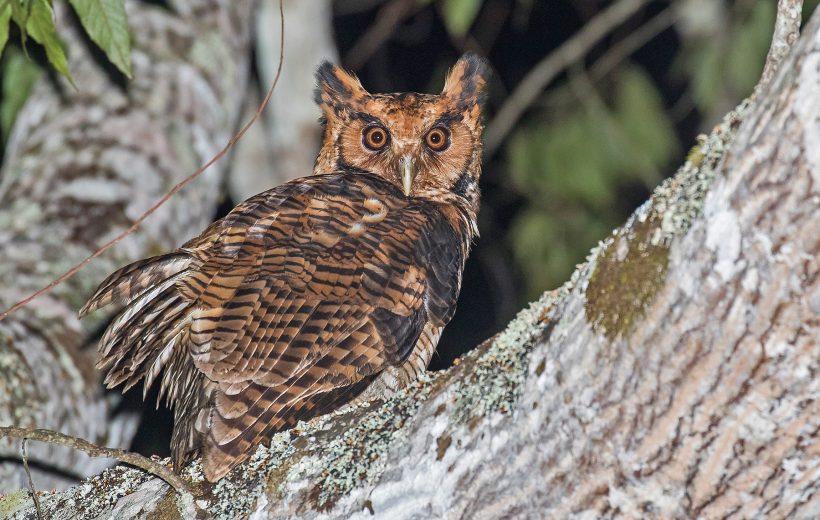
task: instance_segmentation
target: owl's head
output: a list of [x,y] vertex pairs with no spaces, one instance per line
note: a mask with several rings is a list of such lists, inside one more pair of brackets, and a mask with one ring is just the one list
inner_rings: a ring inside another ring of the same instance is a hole
[[410,93],[372,94],[365,90],[355,76],[327,62],[317,69],[316,101],[322,109],[325,128],[322,147],[314,168],[315,174],[345,169],[370,172],[380,176],[400,187],[406,196],[446,199],[455,194],[477,203],[478,193],[477,183],[481,166],[481,107],[490,68],[483,59],[471,52],[461,57],[447,75],[443,90],[439,95]]

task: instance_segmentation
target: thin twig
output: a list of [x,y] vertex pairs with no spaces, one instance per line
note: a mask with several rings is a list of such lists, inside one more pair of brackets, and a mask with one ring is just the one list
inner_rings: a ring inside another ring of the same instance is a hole
[[74,266],[49,284],[0,313],[0,322],[14,312],[73,276],[89,263],[124,238],[138,229],[144,221],[183,187],[206,170],[213,164],[224,156],[258,119],[266,107],[280,78],[284,59],[284,23],[283,0],[279,1],[280,18],[280,44],[279,63],[275,77],[264,99],[252,117],[228,142],[219,152],[204,165],[178,183],[170,190],[149,209],[133,222],[130,227],[103,245],[89,256]]
[[670,5],[621,40],[614,44],[600,59],[596,60],[589,69],[589,76],[594,81],[598,81],[604,77],[620,63],[663,31],[674,24],[680,16],[680,10],[673,5]]
[[803,0],[778,0],[776,18],[771,45],[765,63],[764,68],[754,94],[756,96],[770,83],[781,62],[785,59],[792,47],[796,42],[799,36],[802,14]]
[[[34,440],[72,448],[82,451],[93,457],[99,457],[112,458],[141,469],[160,478],[178,491],[195,495],[197,493],[193,487],[167,467],[142,455],[124,450],[100,446],[81,438],[67,435],[55,431],[44,429],[23,428],[13,427],[0,427],[0,437],[5,437]],[[24,466],[28,463],[24,460]]]
[[508,98],[488,126],[484,134],[484,142],[485,156],[489,157],[493,154],[524,112],[555,77],[570,65],[583,58],[597,42],[643,7],[650,0],[621,0],[615,4],[599,13],[572,37],[542,60],[532,69]]
[[29,488],[35,507],[38,520],[43,520],[41,505],[33,480],[29,466],[27,448],[28,438],[23,438],[21,444],[21,452],[24,469],[27,475]]
[[[592,82],[596,83],[604,78],[617,66],[636,51],[642,47],[667,28],[675,24],[679,17],[680,10],[673,6],[669,6],[632,32],[612,46],[588,68],[587,74]],[[576,97],[568,88],[563,91],[550,95],[550,100],[545,104],[551,107],[559,106]]]

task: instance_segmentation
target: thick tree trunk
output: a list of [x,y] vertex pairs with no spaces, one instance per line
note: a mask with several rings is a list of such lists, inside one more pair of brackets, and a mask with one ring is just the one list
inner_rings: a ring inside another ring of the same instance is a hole
[[[284,64],[279,81],[263,116],[236,146],[231,169],[228,175],[228,186],[233,200],[239,201],[293,179],[311,174],[320,143],[321,129],[318,120],[321,114],[311,95],[315,86],[314,71],[322,60],[336,61],[337,52],[333,38],[331,5],[329,0],[284,0],[283,7],[286,18],[284,49]],[[261,0],[255,13],[256,24],[256,70],[265,89],[272,83],[276,74],[280,51],[280,17],[278,0]],[[262,97],[256,85],[251,85],[246,108],[248,117],[256,110]]]
[[[135,470],[115,468],[71,490],[40,498],[54,518],[190,516],[203,509],[216,518],[561,518],[565,517],[714,518],[815,518],[820,516],[820,385],[818,378],[820,315],[820,18],[817,14],[789,58],[755,100],[730,113],[671,180],[663,184],[633,217],[595,250],[564,288],[547,294],[518,316],[505,331],[466,356],[455,369],[431,375],[390,399],[339,412],[274,437],[270,448],[261,448],[249,462],[197,498],[172,493],[164,483]],[[32,518],[33,512],[24,491],[4,501],[15,518]],[[186,475],[201,482],[199,467],[193,466]]]
[[[250,2],[212,2],[204,1],[169,2],[175,11],[142,3],[129,5],[129,21],[134,44],[134,79],[121,85],[104,72],[64,15],[60,20],[61,34],[67,35],[72,72],[79,89],[45,80],[37,85],[14,127],[0,181],[0,302],[2,309],[46,284],[128,226],[173,185],[215,154],[228,139],[236,124],[247,75]],[[89,334],[102,323],[103,315],[81,324],[75,314],[93,288],[111,271],[127,262],[175,247],[210,223],[220,192],[222,166],[218,163],[153,215],[139,230],[77,276],[0,323],[0,425],[49,428],[108,445],[127,447],[136,425],[134,418],[111,418],[113,403],[102,393]],[[36,483],[47,490],[99,472],[112,461],[90,459],[75,451],[34,443],[30,449]],[[27,482],[18,459],[20,442],[0,440],[0,490],[20,488]]]

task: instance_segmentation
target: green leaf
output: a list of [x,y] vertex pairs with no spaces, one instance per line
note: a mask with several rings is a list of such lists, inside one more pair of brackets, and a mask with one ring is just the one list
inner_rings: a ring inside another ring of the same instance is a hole
[[679,152],[679,145],[674,128],[665,112],[662,99],[655,85],[645,72],[637,67],[626,67],[620,76],[616,93],[614,115],[624,138],[624,149],[623,166],[624,170],[639,175],[648,186],[652,186],[658,181],[661,169]]
[[613,171],[614,162],[610,156],[612,147],[600,121],[590,115],[587,111],[574,109],[562,117],[557,117],[549,124],[540,124],[533,127],[523,126],[510,138],[508,151],[510,164],[509,174],[519,191],[530,199],[543,201],[570,200],[579,203],[596,205],[610,203],[614,191],[611,184],[617,172]]
[[127,77],[131,78],[131,58],[130,53],[131,47],[126,14],[123,0],[69,0],[91,40],[101,48],[111,62]]
[[543,291],[558,286],[569,277],[577,264],[583,261],[585,255],[595,243],[605,237],[615,222],[610,218],[603,220],[599,217],[604,213],[600,209],[588,210],[576,205],[558,204],[545,208],[529,207],[520,212],[512,223],[508,236],[511,241],[512,250],[517,264],[524,273],[529,298],[537,297]]
[[7,140],[11,129],[18,114],[27,99],[34,84],[41,74],[41,68],[25,57],[20,49],[16,47],[10,47],[6,52],[2,61],[2,80],[0,96],[0,128],[2,132],[3,141]]
[[772,28],[774,24],[776,8],[771,2],[758,2],[754,6],[747,19],[738,27],[728,50],[727,63],[727,74],[735,91],[743,95],[751,93],[759,78],[763,68],[770,43]]
[[[529,207],[521,212],[512,223],[508,236],[511,240],[512,249],[516,262],[525,274],[529,296],[549,288],[556,274],[563,274],[563,269],[566,263],[566,252],[560,239],[561,225],[555,215],[535,208]],[[555,273],[556,267],[559,273]]]
[[0,7],[0,56],[1,56],[9,37],[9,27],[12,13],[11,6],[7,3],[3,3]]
[[69,71],[63,45],[56,32],[53,13],[51,6],[47,0],[32,0],[31,9],[26,25],[26,30],[31,38],[42,45],[45,49],[48,60],[56,70],[67,78],[72,85],[76,88]]
[[31,9],[31,0],[7,0],[6,4],[11,7],[11,18],[20,29],[21,42],[24,52],[27,39],[27,31],[25,30]]
[[482,0],[444,0],[442,4],[442,14],[443,20],[448,30],[452,35],[460,37],[465,35],[475,19],[482,5]]
[[[11,8],[12,14],[12,18],[17,25],[21,27],[25,27],[31,8],[31,0],[8,0],[4,3]],[[23,33],[26,31],[20,31]]]
[[600,122],[593,120],[586,111],[580,110],[571,113],[569,118],[559,125],[552,125],[546,142],[542,149],[542,157],[547,175],[546,182],[550,190],[554,190],[563,197],[579,203],[586,203],[594,205],[604,205],[611,201],[613,193],[607,180],[611,177],[612,164],[607,155],[608,148],[607,137]]
[[802,23],[806,24],[816,8],[820,0],[806,0],[804,4],[802,12]]
[[707,113],[714,108],[724,90],[723,79],[722,49],[717,45],[710,45],[705,43],[697,46],[689,57],[689,64],[692,80],[692,96],[698,108]]

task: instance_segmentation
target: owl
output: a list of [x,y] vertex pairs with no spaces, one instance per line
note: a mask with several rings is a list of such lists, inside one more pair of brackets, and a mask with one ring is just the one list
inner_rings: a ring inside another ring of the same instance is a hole
[[481,109],[489,69],[483,58],[466,53],[448,73],[442,94],[370,94],[352,74],[326,62],[317,69],[315,99],[322,111],[323,143],[312,173],[249,198],[177,250],[130,264],[106,278],[80,312],[81,316],[112,303],[125,303],[101,337],[99,369],[109,369],[104,383],[111,388],[123,383],[125,391],[142,380],[146,392],[156,381],[175,414],[170,451],[176,470],[200,454],[206,479],[216,482],[277,432],[359,400],[378,397],[407,385],[426,369],[442,331],[454,313],[465,263],[476,231],[481,163]]

